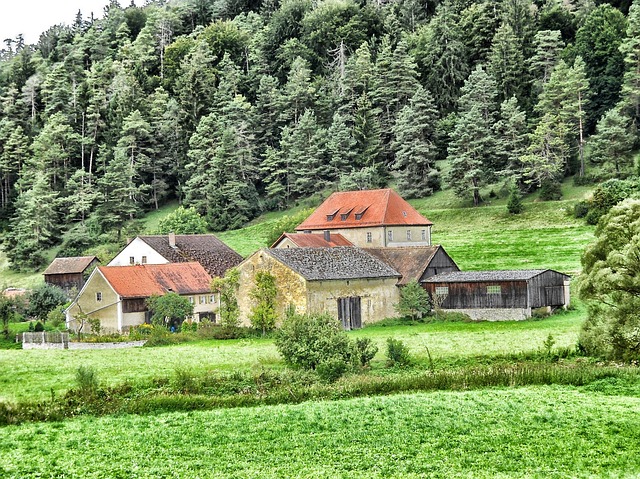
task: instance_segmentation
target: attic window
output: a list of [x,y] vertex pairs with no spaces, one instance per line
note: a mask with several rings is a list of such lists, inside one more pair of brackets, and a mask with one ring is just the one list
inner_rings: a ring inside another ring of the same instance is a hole
[[362,207],[355,211],[355,219],[357,220],[361,220],[364,214],[367,210],[369,206],[364,206],[366,207]]
[[362,213],[356,213],[355,215],[355,219],[357,220],[361,220],[362,218]]
[[403,217],[407,217],[407,212],[406,211],[402,211]]
[[350,214],[353,209],[352,207],[345,212],[340,215],[341,217],[341,221],[346,221]]
[[340,209],[337,209],[332,212],[326,215],[327,221],[332,221],[335,217],[339,210]]

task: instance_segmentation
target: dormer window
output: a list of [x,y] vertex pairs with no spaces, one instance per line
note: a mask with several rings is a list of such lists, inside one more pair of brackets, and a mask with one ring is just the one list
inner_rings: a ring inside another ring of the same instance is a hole
[[340,209],[337,209],[333,211],[326,215],[327,221],[332,221],[335,217],[339,210]]
[[407,217],[407,212],[406,211],[402,211],[403,217]]
[[362,218],[362,213],[356,213],[355,215],[355,219],[357,220],[361,220]]
[[355,219],[357,220],[361,220],[364,214],[368,208],[370,206],[367,206],[363,207],[358,207],[358,208],[355,212]]
[[346,221],[348,218],[350,214],[353,209],[354,208],[349,208],[348,210],[342,213],[341,212],[340,218],[341,216],[341,221]]

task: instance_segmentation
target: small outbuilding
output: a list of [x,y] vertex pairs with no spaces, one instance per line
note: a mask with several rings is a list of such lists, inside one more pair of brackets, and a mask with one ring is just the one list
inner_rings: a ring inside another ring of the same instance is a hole
[[532,310],[543,308],[550,310],[561,307],[566,308],[570,303],[569,276],[553,270],[467,271],[460,271],[440,274],[430,277],[423,283],[425,288],[430,294],[436,306],[445,310],[453,310],[467,314],[473,319],[500,320],[523,319],[531,317]]
[[387,264],[357,247],[321,247],[309,248],[261,249],[237,266],[240,273],[239,288],[237,296],[240,310],[240,318],[243,324],[248,324],[252,306],[251,292],[255,286],[256,272],[268,271],[276,278],[278,314],[282,318],[287,310],[293,309],[299,314],[325,312],[341,321],[345,329],[360,328],[364,324],[395,316],[394,307],[399,300],[399,290],[396,284],[401,275]]
[[398,286],[403,286],[412,281],[422,283],[428,278],[435,275],[445,273],[459,271],[459,268],[441,245],[434,245],[432,246],[397,247],[393,248],[367,248],[366,251],[384,262],[397,271],[402,275],[398,282]]
[[68,293],[74,288],[78,291],[83,287],[88,277],[92,270],[100,261],[94,256],[84,256],[82,257],[64,257],[56,258],[43,273],[45,282],[52,285],[59,287]]

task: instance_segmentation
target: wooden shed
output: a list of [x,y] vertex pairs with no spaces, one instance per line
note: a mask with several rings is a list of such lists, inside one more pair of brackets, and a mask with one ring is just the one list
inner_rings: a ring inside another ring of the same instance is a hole
[[66,257],[56,258],[43,273],[45,282],[60,287],[68,293],[71,289],[75,288],[79,291],[84,285],[93,267],[100,262],[95,256],[85,256],[83,257]]
[[570,301],[569,284],[570,276],[556,271],[548,270],[515,270],[499,271],[453,272],[435,275],[429,278],[423,283],[425,288],[430,294],[436,305],[444,310],[456,310],[465,312],[475,319],[522,319],[530,317],[533,309],[567,307]]

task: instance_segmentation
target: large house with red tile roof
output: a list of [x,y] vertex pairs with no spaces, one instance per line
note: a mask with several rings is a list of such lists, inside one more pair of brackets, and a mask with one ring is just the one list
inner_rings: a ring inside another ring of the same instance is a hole
[[296,228],[296,232],[310,234],[328,231],[333,235],[338,233],[355,245],[363,248],[376,247],[431,246],[431,228],[433,223],[423,216],[405,200],[392,189],[337,192],[328,197],[307,219]]
[[126,332],[133,326],[142,324],[150,318],[145,301],[153,295],[162,295],[168,292],[174,292],[189,299],[194,305],[194,320],[198,321],[206,317],[215,320],[215,312],[219,306],[217,298],[210,290],[211,277],[201,264],[194,262],[185,263],[151,264],[128,266],[100,266],[95,269],[78,295],[66,311],[66,319],[67,327],[75,331],[90,332],[86,319],[98,318],[103,332]]

